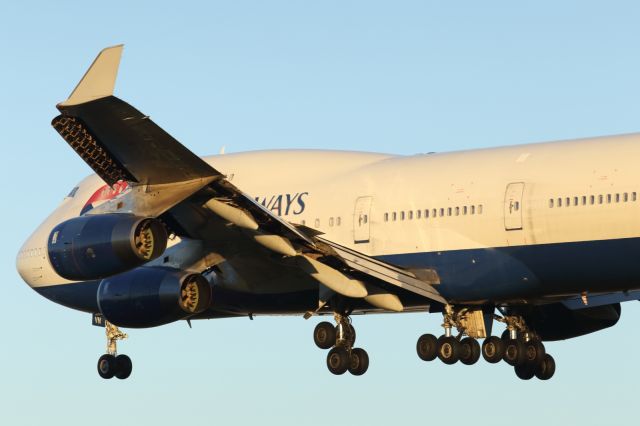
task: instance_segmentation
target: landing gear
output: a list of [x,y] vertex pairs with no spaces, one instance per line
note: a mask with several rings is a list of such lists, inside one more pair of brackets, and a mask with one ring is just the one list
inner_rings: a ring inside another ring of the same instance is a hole
[[367,371],[369,364],[369,358],[367,352],[363,349],[353,347],[355,343],[356,335],[355,329],[351,323],[350,318],[346,315],[335,313],[334,316],[337,325],[335,326],[328,322],[322,322],[317,325],[314,330],[314,341],[317,346],[322,349],[326,349],[333,348],[328,352],[326,363],[329,370],[332,374],[340,375],[348,371],[353,375],[358,376],[363,374]]
[[[436,358],[449,365],[454,364],[459,361],[466,365],[474,365],[481,356],[488,362],[494,364],[503,361],[513,367],[517,377],[523,380],[529,380],[535,377],[541,380],[549,380],[555,372],[555,360],[547,354],[543,343],[537,334],[527,326],[523,317],[515,315],[494,316],[495,320],[506,323],[507,329],[501,337],[495,336],[487,336],[483,320],[484,313],[478,309],[454,307],[450,305],[445,305],[443,315],[444,319],[443,326],[445,333],[438,338],[431,334],[423,334],[417,341],[416,348],[418,356],[425,361],[432,361]],[[481,347],[477,338],[486,337]],[[457,336],[451,335],[454,327],[459,331]]]
[[117,326],[105,321],[105,327],[107,339],[107,353],[101,356],[98,361],[97,366],[98,374],[104,379],[109,379],[116,377],[119,379],[125,379],[129,377],[132,371],[132,360],[125,354],[117,355],[117,341],[125,339],[128,337],[125,333],[121,332]]

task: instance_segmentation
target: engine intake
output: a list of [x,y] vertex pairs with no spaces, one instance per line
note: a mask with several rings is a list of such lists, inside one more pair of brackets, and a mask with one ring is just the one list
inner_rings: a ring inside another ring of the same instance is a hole
[[166,250],[167,234],[164,225],[155,219],[125,214],[104,214],[77,217],[66,221],[56,226],[49,235],[48,246],[49,258],[53,268],[62,277],[71,280],[87,280],[98,279],[121,273],[141,265],[160,256]]
[[119,326],[137,328],[153,327],[184,319],[204,311],[211,305],[212,297],[211,286],[202,275],[169,268],[157,267],[141,267],[121,274],[103,279],[98,287],[97,298],[100,311],[108,321]]

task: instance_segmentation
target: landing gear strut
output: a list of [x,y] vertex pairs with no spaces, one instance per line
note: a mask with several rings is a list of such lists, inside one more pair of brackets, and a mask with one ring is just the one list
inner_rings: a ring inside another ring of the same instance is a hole
[[129,377],[132,371],[132,361],[127,355],[121,354],[117,355],[117,341],[126,339],[128,336],[124,333],[116,326],[105,320],[105,329],[107,340],[107,352],[99,358],[97,365],[97,369],[100,376],[104,379],[110,379],[115,376],[119,379],[125,379]]
[[354,375],[358,376],[363,374],[367,371],[369,364],[369,358],[367,352],[363,349],[354,347],[356,336],[355,330],[351,323],[349,316],[338,313],[334,313],[334,318],[337,324],[335,327],[330,323],[325,321],[320,323],[315,327],[313,336],[315,344],[322,349],[332,349],[328,352],[326,363],[330,372],[337,375],[343,374],[347,371]]

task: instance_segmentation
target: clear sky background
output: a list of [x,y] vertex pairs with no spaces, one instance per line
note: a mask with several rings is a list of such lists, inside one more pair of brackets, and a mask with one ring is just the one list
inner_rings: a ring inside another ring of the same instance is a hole
[[521,382],[506,364],[465,366],[421,362],[415,354],[415,339],[424,332],[439,333],[441,317],[415,314],[355,317],[359,345],[367,349],[372,363],[365,377],[332,376],[325,367],[325,353],[314,346],[311,332],[318,319],[282,317],[195,322],[191,331],[184,322],[147,330],[128,330],[131,338],[119,347],[133,359],[134,371],[129,381],[99,379],[94,365],[104,350],[103,329],[91,326],[89,315],[68,310],[43,299],[22,282],[14,269],[16,251],[34,228],[90,170],[50,127],[56,103],[66,98],[100,49],[113,44],[126,43],[116,93],[143,111],[198,155],[217,153],[223,144],[229,152],[278,148],[324,148],[413,154],[640,131],[640,7],[636,1],[545,1],[529,2],[497,1],[366,1],[254,1],[217,2],[105,1],[0,1],[0,168],[2,187],[0,266],[0,423],[4,425],[211,424],[436,424],[471,421],[475,424],[637,424],[639,303],[627,302],[617,327],[575,340],[547,344],[559,368],[550,382]]

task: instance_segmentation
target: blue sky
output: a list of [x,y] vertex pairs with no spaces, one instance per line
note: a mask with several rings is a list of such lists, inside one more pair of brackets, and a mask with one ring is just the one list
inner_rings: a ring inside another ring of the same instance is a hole
[[193,422],[325,425],[329,422],[381,424],[472,420],[478,424],[568,424],[599,425],[606,421],[628,423],[635,419],[638,343],[634,343],[640,311],[637,301],[625,304],[617,327],[579,339],[547,345],[559,365],[552,382],[521,382],[506,365],[447,366],[419,361],[413,348],[420,333],[438,331],[441,317],[411,314],[354,318],[359,344],[370,352],[371,366],[365,377],[332,376],[325,370],[325,353],[314,347],[310,334],[317,320],[283,317],[196,322],[191,331],[184,322],[150,330],[130,330],[131,338],[119,347],[133,358],[134,372],[129,381],[102,381],[95,372],[95,362],[104,349],[103,329],[90,326],[90,316],[49,303],[23,284],[14,269],[15,253],[31,231],[89,170],[50,127],[56,103],[66,98],[101,47],[126,43],[116,94],[134,104],[199,155],[213,154],[225,145],[227,152],[277,148],[324,148],[412,154],[640,131],[640,27],[638,2],[540,1],[523,6],[511,1],[393,1],[81,2],[5,2],[0,5],[0,106],[3,243],[0,247],[2,349],[0,353],[0,424],[109,424],[114,421],[160,425]]

